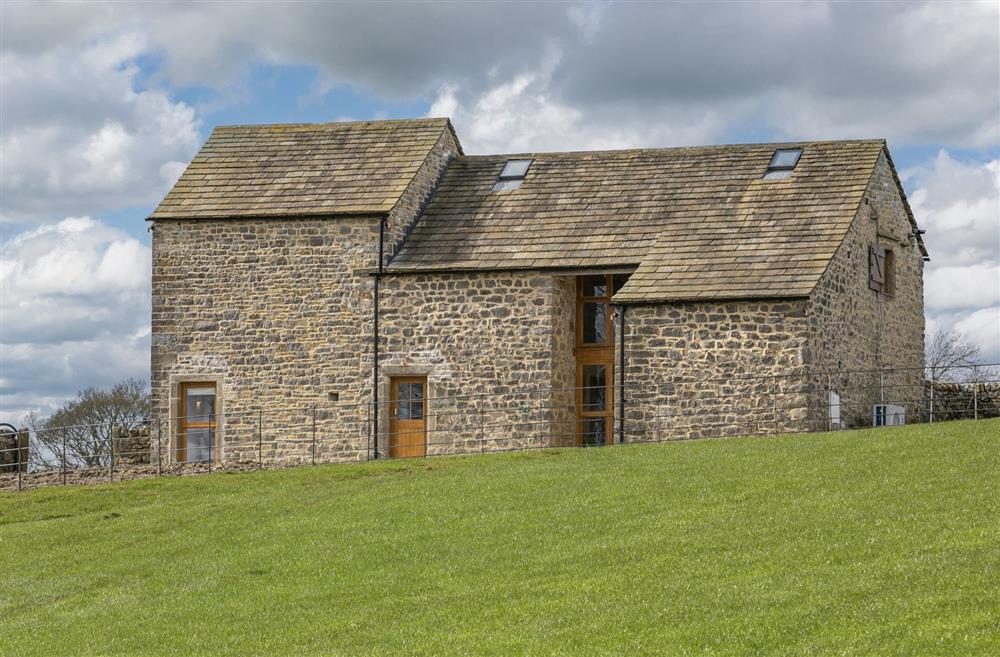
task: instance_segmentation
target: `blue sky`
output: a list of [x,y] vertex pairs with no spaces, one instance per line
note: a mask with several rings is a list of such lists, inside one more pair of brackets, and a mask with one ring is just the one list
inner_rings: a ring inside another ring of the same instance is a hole
[[148,377],[150,255],[145,219],[216,125],[450,116],[467,153],[654,147],[740,142],[885,137],[933,257],[924,274],[928,332],[949,328],[980,347],[985,358],[1000,361],[1000,4],[977,2],[488,3],[144,2],[39,3],[11,0],[0,5],[0,293],[0,422],[51,409],[87,385],[106,386],[126,376]]

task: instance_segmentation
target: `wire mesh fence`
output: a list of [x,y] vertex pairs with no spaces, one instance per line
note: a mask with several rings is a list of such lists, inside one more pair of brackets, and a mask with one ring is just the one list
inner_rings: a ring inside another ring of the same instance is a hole
[[140,426],[80,425],[0,433],[0,488],[21,489],[46,485],[114,481],[146,477],[365,461],[381,458],[425,458],[446,455],[627,444],[744,435],[773,435],[903,424],[1000,417],[1000,363],[953,366],[944,381],[933,368],[892,368],[814,372],[803,370],[779,376],[719,378],[671,378],[661,381],[600,386],[526,389],[501,393],[428,394],[401,410],[399,399],[362,403],[231,410],[204,416],[195,435],[189,431],[185,417],[154,417]]

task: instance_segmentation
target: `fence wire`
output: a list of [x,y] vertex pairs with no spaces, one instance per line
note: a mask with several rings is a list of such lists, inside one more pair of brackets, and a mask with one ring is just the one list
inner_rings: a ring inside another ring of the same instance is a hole
[[658,383],[529,389],[503,394],[479,393],[426,395],[421,401],[420,429],[401,429],[392,421],[399,401],[388,401],[241,410],[210,415],[208,444],[196,448],[179,441],[180,416],[154,418],[137,428],[100,424],[53,427],[0,435],[0,489],[22,489],[46,485],[125,480],[139,478],[362,461],[384,458],[427,458],[435,456],[661,442],[686,439],[831,431],[894,424],[1000,417],[1000,363],[952,367],[949,381],[936,380],[934,368],[904,368],[818,372],[800,371],[777,376],[718,378],[673,377]]

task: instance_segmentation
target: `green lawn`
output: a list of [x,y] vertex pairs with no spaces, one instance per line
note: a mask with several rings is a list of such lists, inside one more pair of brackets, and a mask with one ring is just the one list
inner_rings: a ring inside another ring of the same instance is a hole
[[0,495],[0,650],[3,655],[814,655],[1000,655],[1000,420],[844,433],[434,459],[152,480],[101,486],[57,488]]

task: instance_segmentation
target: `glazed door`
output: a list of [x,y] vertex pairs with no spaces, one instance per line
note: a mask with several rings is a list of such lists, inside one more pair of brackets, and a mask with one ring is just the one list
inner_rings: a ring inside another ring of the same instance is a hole
[[181,462],[205,462],[217,459],[215,439],[216,425],[216,388],[214,383],[184,383],[180,385],[177,448],[176,461]]
[[426,377],[393,377],[390,384],[390,457],[422,457],[426,455]]
[[611,300],[613,296],[624,284],[628,277],[624,274],[598,274],[581,276],[577,280],[576,365],[577,445],[588,446],[608,445],[613,443],[615,350]]

